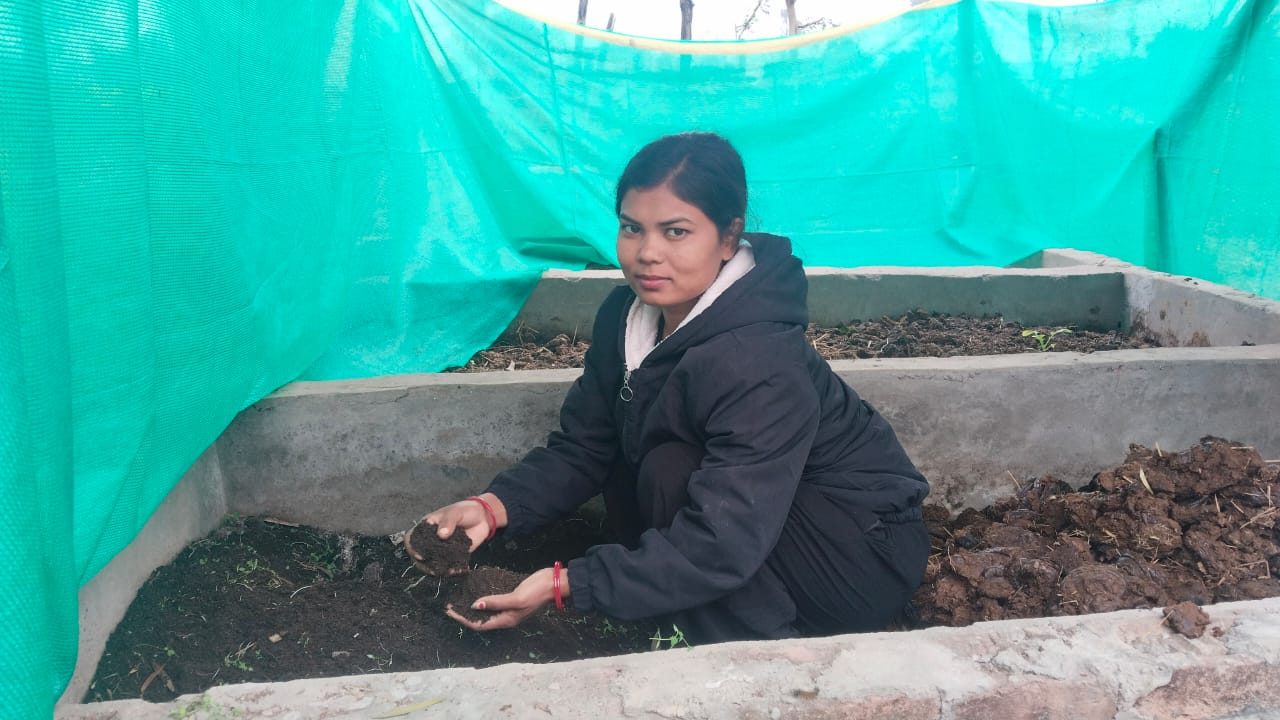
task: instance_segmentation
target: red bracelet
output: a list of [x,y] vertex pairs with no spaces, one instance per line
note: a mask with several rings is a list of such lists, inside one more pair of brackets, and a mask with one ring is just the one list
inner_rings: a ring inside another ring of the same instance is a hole
[[474,501],[480,504],[484,510],[489,527],[489,532],[486,541],[490,540],[496,535],[497,525],[496,515],[490,504],[483,499],[477,496],[472,496],[465,499],[467,501]]
[[553,566],[553,596],[557,610],[564,611],[565,608],[561,589],[560,576],[562,568],[562,562],[556,561]]

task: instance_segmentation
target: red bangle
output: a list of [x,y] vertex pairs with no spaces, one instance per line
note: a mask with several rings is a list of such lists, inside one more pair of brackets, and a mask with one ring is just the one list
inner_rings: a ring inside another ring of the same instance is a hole
[[497,525],[496,515],[490,504],[483,499],[477,496],[472,496],[465,499],[467,501],[475,501],[481,505],[486,515],[486,519],[489,526],[489,532],[486,541],[490,540],[496,535]]
[[560,576],[562,568],[562,562],[556,561],[553,566],[553,596],[557,610],[564,611],[564,605],[560,582]]

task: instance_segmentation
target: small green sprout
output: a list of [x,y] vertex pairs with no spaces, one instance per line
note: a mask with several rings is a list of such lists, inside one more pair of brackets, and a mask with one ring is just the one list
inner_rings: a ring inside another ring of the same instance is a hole
[[656,650],[660,649],[665,642],[669,650],[681,644],[688,648],[693,647],[688,643],[679,627],[673,624],[672,627],[672,634],[668,637],[663,637],[660,627],[655,630],[655,634],[649,638],[651,641],[651,649]]
[[224,657],[224,666],[238,669],[244,672],[252,672],[255,668],[244,660],[245,654],[257,644],[251,641],[243,644],[235,651],[227,653]]
[[1067,327],[1059,327],[1047,333],[1039,329],[1024,329],[1021,333],[1022,337],[1030,337],[1034,339],[1037,344],[1037,350],[1041,352],[1046,352],[1054,348],[1055,344],[1051,341],[1060,334],[1071,334],[1072,330]]

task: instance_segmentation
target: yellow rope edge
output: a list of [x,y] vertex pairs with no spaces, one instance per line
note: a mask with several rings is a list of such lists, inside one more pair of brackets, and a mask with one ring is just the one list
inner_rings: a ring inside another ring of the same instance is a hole
[[733,41],[681,41],[631,36],[579,25],[512,8],[503,4],[507,9],[549,26],[604,42],[638,49],[660,51],[688,55],[742,55],[781,51],[831,39],[856,32],[908,13],[956,4],[963,0],[934,0],[922,4],[893,11],[862,22],[849,24],[809,34],[772,39],[741,42]]

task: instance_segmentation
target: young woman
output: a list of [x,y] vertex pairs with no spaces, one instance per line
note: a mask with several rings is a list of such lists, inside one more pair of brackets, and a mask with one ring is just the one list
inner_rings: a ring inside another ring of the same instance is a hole
[[432,511],[424,518],[442,538],[463,530],[476,548],[500,528],[513,535],[532,532],[569,514],[593,495],[602,494],[619,542],[590,548],[583,557],[533,573],[511,594],[482,597],[475,607],[496,613],[482,624],[452,617],[476,631],[513,627],[551,601],[624,619],[659,617],[680,627],[691,643],[878,630],[904,608],[922,578],[929,547],[919,508],[929,485],[912,464],[886,421],[831,370],[805,338],[807,282],[801,265],[782,236],[742,233],[748,195],[742,159],[726,140],[708,132],[662,137],[642,149],[629,163],[616,186],[617,254],[627,283],[608,296],[597,314],[584,372],[567,393],[561,412],[561,429],[512,468],[498,475],[484,494]]

